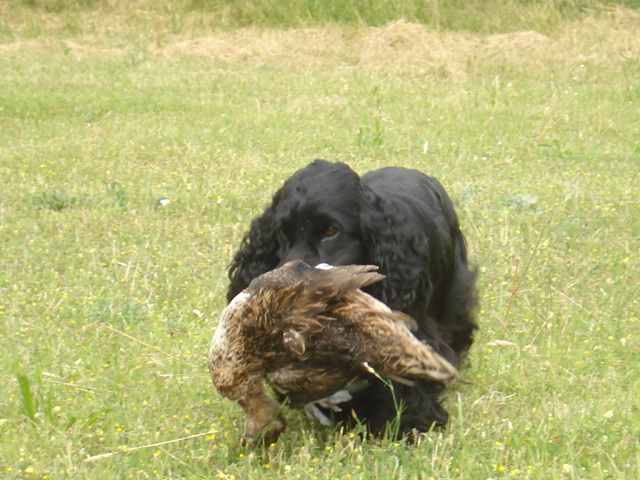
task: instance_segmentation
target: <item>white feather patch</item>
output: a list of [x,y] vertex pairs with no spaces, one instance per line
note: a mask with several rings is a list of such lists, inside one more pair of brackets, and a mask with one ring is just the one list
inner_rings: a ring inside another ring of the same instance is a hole
[[226,337],[226,321],[228,316],[228,312],[247,300],[250,296],[250,294],[243,291],[234,297],[227,307],[223,311],[219,322],[212,339],[210,349],[212,351],[223,348],[227,340]]
[[333,268],[335,268],[331,265],[326,263],[321,263],[315,266],[316,269],[325,270],[329,270]]

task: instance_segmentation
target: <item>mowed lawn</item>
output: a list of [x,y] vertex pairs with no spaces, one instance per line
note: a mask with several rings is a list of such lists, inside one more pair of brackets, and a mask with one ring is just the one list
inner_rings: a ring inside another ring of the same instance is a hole
[[[513,31],[453,30],[394,19],[376,26],[331,24],[291,28],[212,28],[206,8],[178,13],[169,8],[83,8],[73,9],[37,8],[37,2],[7,2],[0,13],[0,478],[15,479],[280,479],[635,479],[640,477],[640,17],[637,10],[603,7],[541,27],[540,22]],[[318,427],[296,411],[286,410],[290,426],[277,445],[254,449],[241,448],[243,412],[213,390],[204,359],[225,300],[226,268],[249,223],[289,175],[316,158],[347,162],[360,173],[391,164],[416,168],[440,179],[454,199],[479,277],[479,332],[461,381],[447,392],[450,426],[411,445]]]

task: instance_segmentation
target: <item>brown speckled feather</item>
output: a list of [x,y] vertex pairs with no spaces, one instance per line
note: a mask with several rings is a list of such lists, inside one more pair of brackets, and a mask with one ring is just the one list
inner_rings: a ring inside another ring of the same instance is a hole
[[253,441],[264,431],[265,441],[274,441],[285,428],[285,421],[279,413],[280,404],[265,393],[262,383],[263,378],[280,394],[289,396],[292,404],[298,406],[330,396],[366,371],[366,364],[383,376],[396,377],[420,377],[442,382],[455,378],[457,370],[429,346],[419,341],[411,332],[415,327],[415,320],[402,313],[393,310],[359,289],[384,278],[374,266],[310,267],[302,262],[291,262],[281,267],[256,278],[245,291],[237,296],[222,313],[220,322],[212,340],[208,362],[214,384],[221,394],[240,404],[246,413],[245,438]]

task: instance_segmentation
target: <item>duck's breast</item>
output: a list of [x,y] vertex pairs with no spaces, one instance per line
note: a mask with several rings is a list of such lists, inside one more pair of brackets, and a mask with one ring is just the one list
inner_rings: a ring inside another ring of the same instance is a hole
[[236,296],[222,312],[219,323],[213,335],[210,347],[210,352],[218,352],[226,349],[229,343],[228,333],[229,331],[229,322],[234,316],[234,312],[243,304],[247,301],[251,294],[245,292],[241,292]]

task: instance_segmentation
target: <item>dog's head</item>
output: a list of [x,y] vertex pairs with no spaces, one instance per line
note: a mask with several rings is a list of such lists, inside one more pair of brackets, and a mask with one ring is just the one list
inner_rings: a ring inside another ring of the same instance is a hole
[[294,174],[275,195],[273,205],[274,213],[272,226],[277,238],[277,255],[281,264],[294,260],[302,260],[311,265],[323,262],[335,265],[356,264],[365,262],[366,256],[360,224],[360,212],[364,206],[363,187],[357,174],[345,164],[317,160],[310,165]]
[[[375,192],[362,182],[358,174],[345,164],[317,160],[293,174],[275,194],[271,205],[254,221],[231,265],[228,295],[229,301],[255,277],[293,260],[302,260],[310,265],[316,265],[323,262],[334,265],[363,264],[376,264],[387,278],[369,289],[376,297],[393,307],[414,315],[412,308],[421,289],[430,280],[424,275],[428,252],[425,232],[412,215],[412,208],[406,202],[402,205]],[[428,302],[421,299],[421,305]]]

